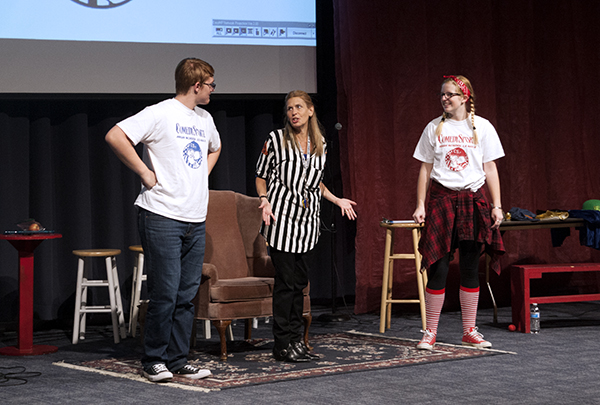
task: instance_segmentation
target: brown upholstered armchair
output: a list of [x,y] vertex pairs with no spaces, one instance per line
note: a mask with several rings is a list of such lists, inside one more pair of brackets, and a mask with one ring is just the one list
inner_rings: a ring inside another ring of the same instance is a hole
[[[219,333],[221,345],[221,360],[227,360],[226,330],[233,319],[245,319],[245,339],[251,339],[252,318],[272,316],[272,296],[275,271],[267,252],[265,240],[259,232],[262,220],[259,199],[228,191],[215,191],[211,189],[206,222],[206,248],[200,288],[194,301],[195,305],[196,319],[210,320]],[[310,308],[309,287],[304,290],[304,321],[305,325],[304,340],[308,347],[308,332],[312,318]]]

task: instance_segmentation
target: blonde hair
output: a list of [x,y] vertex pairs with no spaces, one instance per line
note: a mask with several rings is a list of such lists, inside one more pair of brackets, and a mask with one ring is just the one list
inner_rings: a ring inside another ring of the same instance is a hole
[[300,148],[293,134],[293,129],[287,117],[287,104],[290,99],[297,97],[302,99],[306,104],[308,108],[313,108],[313,115],[309,117],[308,126],[308,134],[312,148],[312,152],[317,156],[323,155],[324,151],[324,129],[317,117],[311,97],[306,92],[299,90],[295,90],[288,93],[285,98],[284,113],[284,132],[283,137],[286,145],[292,144],[294,148]]
[[[467,108],[467,112],[471,117],[471,124],[473,132],[473,141],[476,146],[478,143],[478,138],[475,125],[475,96],[472,85],[468,79],[463,76],[459,75],[455,77],[464,83],[467,87],[470,93]],[[441,136],[443,124],[448,117],[446,113],[444,112],[441,120],[435,132],[439,139],[440,135]],[[442,85],[448,82],[452,82],[456,87],[457,91],[463,96],[465,95],[461,88],[452,77],[446,77],[442,84]]]

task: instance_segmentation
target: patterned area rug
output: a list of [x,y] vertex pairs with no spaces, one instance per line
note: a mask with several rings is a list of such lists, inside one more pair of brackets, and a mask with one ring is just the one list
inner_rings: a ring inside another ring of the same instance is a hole
[[[211,370],[213,375],[201,380],[191,380],[175,376],[172,382],[164,384],[180,388],[204,391],[210,391],[243,386],[342,373],[353,372],[479,357],[507,353],[502,351],[471,348],[437,343],[432,351],[416,350],[416,340],[390,337],[353,331],[343,333],[311,335],[310,343],[313,347],[313,352],[321,357],[309,363],[288,363],[276,361],[272,355],[273,340],[262,339],[228,342],[228,362],[219,361],[219,345],[217,341],[203,346],[203,351],[190,352],[189,363],[195,366]],[[53,364],[61,366],[148,382],[141,374],[141,364],[138,357],[134,358],[106,359],[81,362],[71,364],[63,362]]]

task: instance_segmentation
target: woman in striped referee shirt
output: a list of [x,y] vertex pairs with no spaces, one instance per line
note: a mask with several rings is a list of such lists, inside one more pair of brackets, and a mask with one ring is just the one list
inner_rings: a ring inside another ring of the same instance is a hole
[[308,269],[314,262],[314,248],[319,237],[320,205],[322,196],[340,207],[342,215],[355,220],[354,201],[334,196],[322,182],[326,157],[326,143],[310,97],[305,91],[292,91],[285,97],[285,128],[270,132],[258,160],[256,171],[256,188],[260,197],[263,222],[261,232],[270,246],[270,255],[276,271],[273,299],[273,330],[275,342],[273,351],[275,359],[291,362],[305,362],[315,357],[301,340],[303,301],[303,290],[308,284]]

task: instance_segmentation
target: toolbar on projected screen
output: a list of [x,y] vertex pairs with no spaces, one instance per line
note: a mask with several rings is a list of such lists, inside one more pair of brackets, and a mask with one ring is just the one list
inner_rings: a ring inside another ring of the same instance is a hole
[[283,21],[285,22],[267,21],[251,21],[229,20],[215,19],[213,22],[213,38],[225,37],[229,39],[233,37],[264,39],[288,39],[311,40],[316,40],[316,24],[314,23]]

